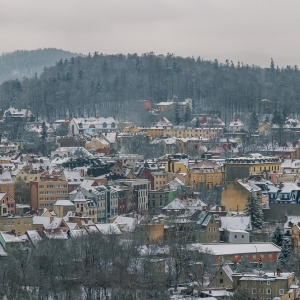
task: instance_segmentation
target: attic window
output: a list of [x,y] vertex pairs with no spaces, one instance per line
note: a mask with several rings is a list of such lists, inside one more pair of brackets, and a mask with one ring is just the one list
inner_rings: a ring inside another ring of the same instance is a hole
[[105,121],[103,124],[103,128],[107,128],[107,123]]
[[83,124],[82,126],[82,123],[80,123],[78,124],[79,128],[82,128]]

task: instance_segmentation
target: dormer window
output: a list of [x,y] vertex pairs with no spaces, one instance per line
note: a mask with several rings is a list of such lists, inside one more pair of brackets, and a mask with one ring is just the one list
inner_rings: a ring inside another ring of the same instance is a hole
[[111,128],[115,128],[116,125],[113,121],[111,124]]
[[105,121],[103,124],[103,128],[107,128],[107,123]]

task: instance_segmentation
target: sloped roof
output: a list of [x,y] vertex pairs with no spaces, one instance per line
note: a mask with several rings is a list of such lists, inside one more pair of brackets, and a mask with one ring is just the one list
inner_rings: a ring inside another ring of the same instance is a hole
[[163,117],[153,126],[158,127],[169,127],[174,125],[167,119],[168,118]]
[[95,225],[100,232],[105,235],[116,234],[120,235],[121,234],[122,234],[120,230],[117,225],[118,224],[113,223],[109,223],[107,224],[95,224]]
[[74,205],[71,201],[64,199],[60,199],[56,201],[53,205],[58,206],[74,206]]
[[86,201],[85,197],[81,191],[80,189],[78,192],[77,190],[77,194],[73,200],[74,201]]
[[252,230],[251,224],[251,220],[249,216],[234,216],[230,217],[220,217],[221,223],[221,228],[225,229],[236,230]]
[[137,223],[137,220],[133,218],[121,216],[117,216],[113,223],[114,224],[118,225],[120,229],[121,228],[124,231],[132,232],[135,228]]

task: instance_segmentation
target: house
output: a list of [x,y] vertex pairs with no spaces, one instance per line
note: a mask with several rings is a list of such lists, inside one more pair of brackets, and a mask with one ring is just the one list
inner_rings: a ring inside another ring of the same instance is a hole
[[174,106],[174,102],[170,101],[166,102],[161,102],[157,104],[158,110],[160,113],[165,111],[167,109],[173,108]]
[[97,207],[96,203],[93,199],[89,199],[85,198],[85,197],[81,191],[82,190],[78,190],[77,193],[77,194],[73,200],[71,201],[74,203],[75,207],[75,211],[81,213],[83,217],[87,217],[91,219],[93,222],[97,222]]
[[17,236],[14,231],[0,231],[0,245],[1,243],[0,252],[0,256],[6,256],[4,251],[7,251],[8,250],[17,246],[19,246],[28,242],[27,238],[24,236]]
[[56,216],[61,218],[65,216],[66,215],[68,211],[72,211],[75,210],[75,204],[70,201],[66,199],[58,199],[53,205],[53,210]]
[[162,117],[157,123],[155,123],[154,127],[158,128],[162,128],[167,129],[167,128],[171,129],[173,126],[173,125],[166,117]]
[[271,203],[292,204],[296,204],[300,203],[300,188],[297,184],[290,182],[286,182],[282,183],[282,182],[278,185],[272,185],[268,186],[269,190],[268,188],[269,202]]
[[239,288],[248,290],[253,298],[254,299],[268,300],[275,299],[292,299],[290,300],[298,299],[298,286],[296,283],[295,273],[291,272],[281,272],[278,268],[277,271],[271,272],[247,273],[232,273],[233,285],[233,289],[234,291]]
[[1,193],[0,191],[0,215],[11,214],[16,214],[16,202],[14,198],[7,192]]
[[109,154],[110,152],[110,144],[107,140],[103,138],[104,139],[96,138],[92,138],[92,140],[91,141],[87,141],[85,147],[87,149],[90,151],[93,151],[98,153],[102,153]]
[[18,109],[11,107],[10,107],[4,111],[3,118],[4,121],[7,122],[22,120],[25,122],[33,122],[35,121],[35,117],[31,111],[27,109]]
[[2,168],[4,167],[0,165],[0,192],[8,192],[13,199],[14,197],[14,182],[12,181],[11,172],[8,168]]
[[229,132],[233,133],[241,131],[245,129],[245,125],[244,124],[241,120],[237,119],[236,119],[231,122],[230,123],[228,127],[229,128]]
[[206,204],[201,200],[197,198],[193,195],[189,195],[185,196],[180,196],[179,198],[175,198],[174,200],[164,207],[162,209],[162,213],[166,215],[171,216],[183,217],[190,216],[199,210],[206,210],[207,208],[207,204]]
[[221,216],[220,219],[220,225],[221,239],[223,242],[236,243],[249,243],[250,241],[250,232],[252,231],[251,220],[249,216],[234,215],[232,216]]
[[197,242],[204,243],[210,243],[214,242],[218,243],[220,242],[219,223],[220,222],[219,215],[215,214],[211,214],[211,213],[205,210],[201,211],[197,210],[199,211],[194,212],[190,218],[191,223],[192,222],[196,222],[197,233],[195,238]]
[[89,134],[93,135],[98,133],[109,132],[114,132],[117,130],[118,126],[118,121],[116,121],[113,117],[109,117],[105,118],[103,117],[99,117],[101,118],[74,118],[70,121],[69,126],[69,133],[72,135],[85,134]]
[[248,199],[251,195],[258,199],[261,205],[262,201],[262,193],[261,188],[255,185],[252,181],[244,180],[239,180],[235,181],[232,181],[227,185],[223,188],[221,195],[221,200],[222,206],[224,206],[227,211],[235,211],[239,212],[244,211]]
[[233,272],[229,265],[222,265],[216,273],[208,285],[209,288],[219,288],[232,289],[233,285],[233,281],[232,276]]
[[217,164],[213,162],[206,159],[202,159],[200,160],[195,160],[195,163],[189,166],[188,173],[188,180],[189,186],[193,189],[198,189],[206,187],[207,188],[213,188],[213,187],[222,185],[222,177],[223,179],[221,167]]

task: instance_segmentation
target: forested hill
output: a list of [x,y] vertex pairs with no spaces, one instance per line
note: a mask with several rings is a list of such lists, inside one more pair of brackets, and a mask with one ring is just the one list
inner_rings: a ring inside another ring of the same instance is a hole
[[38,76],[42,73],[44,66],[49,67],[55,65],[55,63],[61,59],[69,59],[73,56],[78,56],[78,55],[67,51],[50,48],[46,49],[41,49],[29,51],[21,50],[16,51],[9,53],[5,53],[0,56],[0,83],[12,79],[21,79],[24,77],[31,77],[35,76],[35,72]]
[[[48,119],[82,116],[105,116],[109,115],[117,117],[121,120],[130,120],[135,113],[136,117],[140,116],[138,101],[146,99],[154,103],[170,100],[181,101],[186,98],[192,98],[195,111],[201,112],[211,110],[221,111],[221,117],[226,122],[230,121],[235,115],[243,119],[254,110],[258,113],[272,113],[274,109],[285,109],[287,113],[299,114],[300,76],[297,66],[280,69],[270,60],[270,68],[245,65],[241,63],[234,64],[228,60],[222,63],[216,61],[207,61],[200,59],[177,57],[173,55],[161,56],[150,53],[139,56],[135,54],[131,55],[103,55],[95,53],[86,57],[77,57],[58,61],[55,66],[45,69],[39,78],[25,79],[21,81],[10,81],[3,83],[0,87],[0,104],[2,109],[12,104],[16,107],[29,107],[38,117]],[[271,102],[261,101],[268,98]]]

